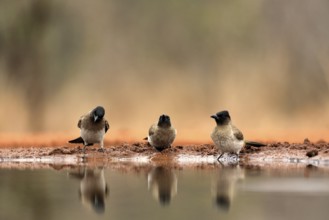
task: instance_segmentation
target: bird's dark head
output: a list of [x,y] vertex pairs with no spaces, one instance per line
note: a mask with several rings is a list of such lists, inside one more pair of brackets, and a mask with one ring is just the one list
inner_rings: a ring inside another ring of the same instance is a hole
[[93,121],[96,122],[101,121],[103,118],[105,114],[105,109],[101,106],[100,106],[96,107],[96,108],[92,110],[91,115],[92,113]]
[[228,110],[227,112],[226,110],[224,111],[219,112],[214,115],[211,116],[211,118],[215,119],[217,125],[227,125],[231,120]]
[[170,117],[167,115],[164,114],[159,117],[158,126],[160,127],[164,127],[164,128],[172,126],[171,125]]
[[104,213],[105,209],[105,205],[104,198],[102,195],[94,194],[92,200],[93,198],[92,205],[92,206],[95,212],[99,214],[100,214]]
[[171,200],[171,197],[170,192],[163,191],[162,193],[160,190],[159,195],[159,201],[162,206],[170,205],[169,204]]
[[230,206],[230,198],[226,195],[217,195],[216,200],[216,202],[215,200],[217,206],[220,210],[227,211],[229,210]]

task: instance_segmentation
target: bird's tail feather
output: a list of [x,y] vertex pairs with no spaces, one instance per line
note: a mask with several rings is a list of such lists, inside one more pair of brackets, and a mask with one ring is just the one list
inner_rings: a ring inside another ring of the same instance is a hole
[[251,146],[258,147],[266,146],[266,144],[258,142],[252,141],[245,141],[245,143],[247,146]]
[[84,175],[83,173],[74,172],[70,172],[69,175],[69,177],[71,177],[81,180],[83,179]]
[[70,143],[84,143],[84,139],[83,141],[82,137],[78,137],[78,138],[68,141]]

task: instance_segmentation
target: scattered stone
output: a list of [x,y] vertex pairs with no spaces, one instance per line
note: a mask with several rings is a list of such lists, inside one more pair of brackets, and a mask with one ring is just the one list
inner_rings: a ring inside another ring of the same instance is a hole
[[49,155],[62,154],[63,150],[62,152],[62,149],[57,148],[52,150],[47,154]]
[[49,157],[50,155],[61,154],[71,154],[75,153],[75,152],[67,148],[56,148],[52,150],[48,153]]
[[307,152],[306,155],[307,156],[310,158],[311,157],[317,156],[318,154],[318,150],[311,150]]
[[310,170],[310,169],[314,170],[318,169],[318,167],[311,164],[308,164],[306,167],[306,169]]
[[326,141],[322,139],[321,139],[317,141],[317,144],[326,144]]
[[309,139],[307,138],[305,138],[303,143],[306,144],[310,144],[311,143]]
[[[128,158],[141,157],[143,156],[151,158],[159,154],[170,155],[170,158],[174,158],[182,156],[198,156],[202,157],[210,155],[216,155],[220,151],[212,144],[191,144],[185,145],[181,144],[175,145],[160,153],[157,151],[146,142],[136,142],[132,143],[118,143],[110,145],[110,144],[105,145],[105,153],[98,152],[99,146],[86,148],[86,155],[93,157],[102,157],[110,159],[117,158]],[[329,160],[329,142],[309,142],[309,140],[304,140],[304,142],[297,143],[279,142],[269,142],[268,145],[260,148],[254,147],[245,147],[240,151],[242,158],[254,158],[258,159],[267,158],[294,158],[305,159],[305,155],[308,157],[313,157],[321,153],[321,160]],[[41,158],[54,155],[59,158],[61,157],[65,158],[69,155],[78,155],[82,153],[83,146],[60,145],[56,146],[50,146],[32,147],[28,146],[24,147],[17,147],[13,148],[9,147],[0,147],[0,154],[1,158],[26,158],[30,157],[37,158]]]
[[141,147],[143,145],[141,143],[137,142],[135,143],[132,144],[132,145],[137,147]]

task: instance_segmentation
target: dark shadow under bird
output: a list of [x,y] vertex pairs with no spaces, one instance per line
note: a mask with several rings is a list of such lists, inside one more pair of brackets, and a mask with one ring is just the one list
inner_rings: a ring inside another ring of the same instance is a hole
[[85,168],[77,172],[70,172],[69,175],[80,180],[79,195],[81,202],[85,207],[92,208],[95,212],[100,214],[104,213],[105,209],[105,200],[109,193],[109,190],[106,181],[105,182],[104,170],[103,168],[99,169],[93,169]]
[[153,197],[157,200],[158,200],[161,205],[168,205],[173,197],[177,194],[177,178],[174,172],[169,168],[161,166],[160,166],[153,168],[148,174],[148,188],[150,192],[151,190]]

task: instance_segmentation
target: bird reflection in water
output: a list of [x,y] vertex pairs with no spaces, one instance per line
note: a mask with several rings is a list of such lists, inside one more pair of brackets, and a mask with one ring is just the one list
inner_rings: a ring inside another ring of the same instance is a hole
[[70,172],[69,175],[80,180],[79,195],[82,204],[86,207],[93,209],[96,213],[100,214],[104,213],[105,209],[105,200],[108,195],[109,191],[105,180],[104,173],[104,168],[97,168],[93,169],[89,168],[84,168],[76,172]]
[[171,200],[177,193],[177,177],[175,173],[173,172],[171,168],[163,167],[164,166],[160,166],[153,168],[148,174],[148,190],[151,191],[151,192],[153,196],[160,204],[164,206],[169,204]]
[[245,176],[244,170],[240,168],[237,164],[231,164],[226,166],[222,165],[216,176],[216,182],[212,188],[213,194],[215,198],[215,203],[218,209],[222,211],[227,212],[229,211],[235,196],[236,188],[236,183],[237,183],[243,180]]

